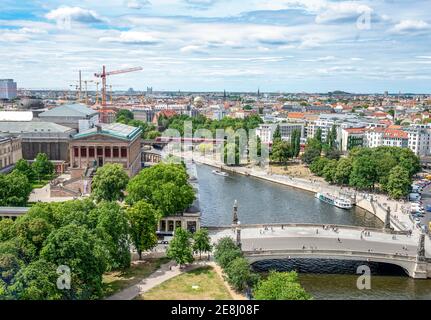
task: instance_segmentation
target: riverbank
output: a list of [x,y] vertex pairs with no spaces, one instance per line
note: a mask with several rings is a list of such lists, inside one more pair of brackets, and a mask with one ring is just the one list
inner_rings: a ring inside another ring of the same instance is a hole
[[389,199],[384,195],[368,193],[361,193],[349,188],[330,185],[317,179],[301,179],[283,175],[273,174],[269,171],[254,167],[245,167],[241,166],[235,167],[231,166],[227,166],[213,159],[189,153],[184,153],[183,157],[190,160],[193,155],[193,160],[198,163],[210,166],[224,171],[251,177],[279,184],[315,194],[317,192],[328,193],[352,197],[356,197],[356,206],[363,209],[377,217],[380,221],[385,222],[388,209],[390,210],[390,217],[391,227],[397,231],[407,231],[412,230],[415,234],[419,234],[419,230],[416,229],[405,210],[406,204],[402,202]]

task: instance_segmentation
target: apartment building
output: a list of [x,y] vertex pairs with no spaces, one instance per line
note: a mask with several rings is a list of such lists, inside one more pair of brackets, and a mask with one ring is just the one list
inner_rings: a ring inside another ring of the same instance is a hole
[[279,125],[281,136],[283,140],[290,140],[291,137],[294,131],[297,130],[301,133],[301,138],[303,138],[305,133],[305,127],[304,123],[282,123],[276,124],[270,123],[272,124],[261,124],[256,130],[256,135],[260,138],[263,143],[273,143],[273,135]]

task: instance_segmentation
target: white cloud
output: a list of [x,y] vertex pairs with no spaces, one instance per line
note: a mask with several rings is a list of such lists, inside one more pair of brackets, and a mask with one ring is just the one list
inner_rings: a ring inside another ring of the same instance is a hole
[[128,1],[127,2],[127,7],[130,9],[136,9],[138,10],[151,5],[151,2],[147,0],[130,0]]
[[403,20],[394,26],[392,30],[396,33],[404,34],[405,33],[415,32],[428,30],[430,29],[430,25],[426,22],[422,20]]
[[338,3],[328,3],[325,8],[321,13],[316,16],[316,23],[326,23],[340,20],[345,19],[355,19],[359,18],[362,14],[371,14],[373,11],[373,9],[366,5],[355,2],[340,2]]
[[118,36],[112,37],[101,37],[100,40],[102,42],[116,42],[128,44],[157,44],[161,40],[156,38],[152,35],[146,32],[130,31],[126,31],[124,32],[120,32]]
[[96,12],[92,10],[85,9],[78,7],[73,7],[63,6],[51,11],[44,16],[49,20],[60,21],[67,21],[65,20],[73,21],[81,23],[98,23],[107,22],[107,19],[102,17]]

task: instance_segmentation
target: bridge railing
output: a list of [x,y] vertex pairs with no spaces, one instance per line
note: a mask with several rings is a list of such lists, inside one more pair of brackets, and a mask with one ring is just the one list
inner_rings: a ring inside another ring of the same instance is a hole
[[[235,227],[239,227],[242,229],[261,228],[283,228],[283,229],[299,227],[312,228],[321,228],[324,226],[328,228],[334,228],[348,230],[363,231],[363,230],[372,232],[383,233],[388,233],[384,230],[379,228],[363,227],[345,225],[325,224],[300,223],[274,223],[272,224],[242,224],[238,226],[231,225],[221,226],[202,226],[210,231],[221,231],[231,229]],[[393,231],[392,229],[391,234],[405,235],[409,234],[409,231]]]

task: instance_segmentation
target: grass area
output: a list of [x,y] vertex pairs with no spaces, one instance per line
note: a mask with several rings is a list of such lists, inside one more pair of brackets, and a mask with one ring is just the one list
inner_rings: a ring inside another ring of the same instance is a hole
[[232,298],[219,275],[212,269],[214,268],[208,266],[196,269],[175,277],[163,283],[137,298],[141,300],[232,300]]
[[42,180],[40,181],[41,182],[37,181],[31,183],[32,189],[37,189],[42,188],[50,182],[50,180]]
[[152,259],[147,259],[136,264],[134,264],[129,268],[123,271],[115,271],[104,274],[103,276],[104,296],[109,296],[128,287],[136,284],[156,271],[161,265],[166,263],[171,260],[168,258],[156,258]]

